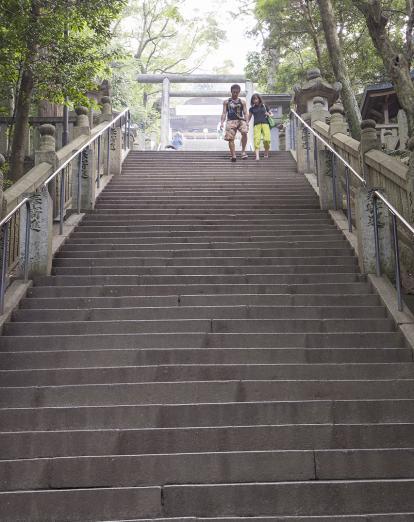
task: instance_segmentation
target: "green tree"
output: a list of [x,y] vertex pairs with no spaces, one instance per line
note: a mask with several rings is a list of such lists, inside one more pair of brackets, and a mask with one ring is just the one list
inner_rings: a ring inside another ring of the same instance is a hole
[[216,47],[225,37],[225,33],[219,27],[217,20],[213,14],[201,17],[196,16],[189,19],[184,16],[180,0],[130,0],[115,28],[116,45],[128,50],[124,59],[113,64],[114,74],[114,95],[117,101],[123,100],[133,109],[133,113],[145,129],[151,128],[158,119],[157,100],[161,88],[157,85],[139,85],[136,80],[136,74],[191,73],[201,65],[211,50]]
[[[252,32],[262,35],[264,44],[261,60],[264,70],[260,77],[268,76],[267,84],[269,89],[290,91],[295,83],[303,80],[305,71],[310,68],[319,67],[326,80],[334,82],[335,78],[324,36],[322,20],[316,0],[256,0],[254,12],[258,22]],[[366,84],[386,80],[389,76],[372,42],[364,19],[351,0],[332,0],[336,21],[335,27],[343,54],[343,59],[348,72],[353,92],[360,93]],[[271,52],[278,54],[278,60],[271,59]],[[269,81],[273,76],[275,80],[273,84]],[[257,58],[251,62],[257,65]]]
[[353,0],[353,3],[363,15],[373,43],[386,68],[391,79],[394,84],[399,103],[406,113],[407,117],[410,136],[414,136],[414,88],[410,72],[414,54],[414,5],[412,0]]
[[94,79],[105,71],[105,65],[109,58],[107,47],[107,42],[111,35],[111,24],[124,5],[124,0],[0,0],[0,11],[2,15],[0,21],[0,91],[3,96],[13,91],[15,96],[14,124],[10,163],[11,178],[15,181],[23,175],[24,154],[29,116],[33,101],[41,99],[61,103],[67,98],[73,103],[85,102],[84,92],[94,87]]

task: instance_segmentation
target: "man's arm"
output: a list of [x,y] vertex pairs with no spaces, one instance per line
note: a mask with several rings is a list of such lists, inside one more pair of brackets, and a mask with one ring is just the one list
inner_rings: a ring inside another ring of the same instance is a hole
[[223,128],[225,120],[226,120],[227,112],[227,108],[228,102],[226,99],[223,103],[223,109],[221,117],[221,122],[220,127]]

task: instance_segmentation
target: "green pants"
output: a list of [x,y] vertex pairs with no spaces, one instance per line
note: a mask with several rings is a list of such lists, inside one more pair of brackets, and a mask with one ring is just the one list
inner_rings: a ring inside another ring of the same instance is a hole
[[255,150],[259,150],[262,136],[263,136],[263,141],[265,146],[270,145],[271,139],[270,127],[269,124],[265,123],[263,124],[258,124],[254,125],[254,144]]

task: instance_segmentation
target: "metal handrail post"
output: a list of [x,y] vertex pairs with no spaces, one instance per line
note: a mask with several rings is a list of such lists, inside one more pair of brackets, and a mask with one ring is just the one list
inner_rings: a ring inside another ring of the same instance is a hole
[[124,151],[128,150],[127,149],[127,119],[125,116],[124,120],[123,139],[124,137],[123,142],[124,140],[123,147]]
[[306,152],[307,168],[307,172],[310,173],[310,150],[309,137],[309,133],[306,127],[304,129],[305,133],[305,144]]
[[[131,116],[130,111],[128,111],[127,116],[127,141],[128,149],[129,149],[130,144],[130,140],[131,122]],[[144,137],[145,139],[145,136]]]
[[318,169],[319,169],[318,164],[319,152],[318,148],[317,139],[316,137],[313,137],[314,158],[314,167],[316,178],[316,182],[317,186],[319,186],[319,182]]
[[398,310],[403,312],[403,307],[401,287],[401,275],[400,266],[399,245],[398,238],[397,219],[395,214],[391,212],[392,220],[393,240],[394,244],[395,266],[395,275],[396,279],[395,284],[396,284],[397,296]]
[[5,295],[6,283],[8,264],[8,251],[9,225],[9,221],[3,224],[2,229],[3,242],[2,263],[0,279],[0,315],[4,314],[4,305]]
[[109,127],[107,133],[107,175],[110,175],[110,150],[111,132],[111,127]]
[[373,214],[374,236],[375,247],[376,269],[376,274],[379,278],[381,275],[381,269],[380,256],[379,241],[378,218],[377,198],[374,193],[373,198]]
[[101,136],[99,136],[97,141],[97,150],[98,148],[97,155],[97,180],[96,180],[98,190],[100,187],[100,167],[101,149]]
[[29,253],[30,243],[31,221],[31,207],[29,199],[26,203],[26,212],[25,235],[25,240],[24,263],[24,268],[23,266],[24,274],[24,281],[27,282],[29,277]]
[[353,230],[352,223],[352,219],[351,200],[350,187],[349,170],[347,166],[345,168],[346,193],[347,207],[348,230],[351,234]]
[[62,169],[61,177],[60,190],[60,216],[59,231],[60,235],[63,235],[64,214],[65,196],[65,169]]
[[77,213],[80,214],[81,212],[81,185],[82,179],[83,159],[83,150],[79,155],[78,165],[77,180]]
[[336,172],[337,166],[336,157],[332,154],[330,154],[330,155],[332,159],[332,180],[333,200],[333,207],[335,211],[338,210],[337,193],[337,179]]

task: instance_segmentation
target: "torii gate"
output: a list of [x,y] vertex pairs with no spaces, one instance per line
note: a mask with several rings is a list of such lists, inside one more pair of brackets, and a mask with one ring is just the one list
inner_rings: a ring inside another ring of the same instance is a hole
[[245,75],[192,75],[170,74],[141,74],[137,76],[137,82],[149,84],[162,83],[161,124],[161,148],[163,149],[169,142],[170,114],[170,97],[194,97],[198,96],[209,97],[225,97],[229,96],[229,92],[215,91],[210,91],[202,92],[198,91],[170,92],[170,83],[244,83],[245,85],[245,95],[249,101],[254,91],[254,85],[252,81],[247,79]]

